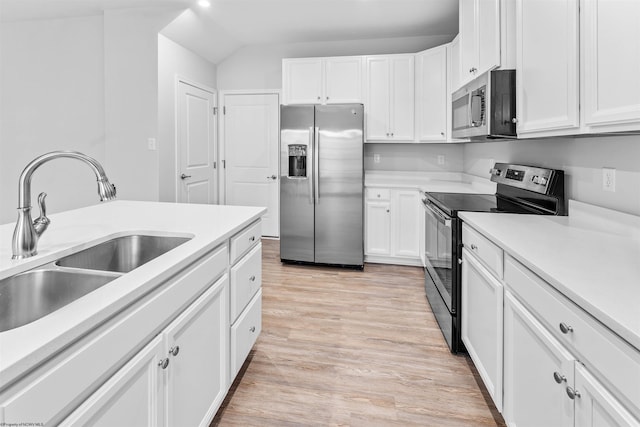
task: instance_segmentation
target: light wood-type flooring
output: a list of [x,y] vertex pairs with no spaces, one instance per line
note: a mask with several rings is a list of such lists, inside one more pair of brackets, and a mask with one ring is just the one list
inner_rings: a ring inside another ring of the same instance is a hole
[[263,239],[263,331],[212,424],[222,426],[500,426],[505,424],[494,406],[468,356],[457,356],[450,353],[424,295],[422,268],[366,264],[364,271],[280,264],[279,241]]

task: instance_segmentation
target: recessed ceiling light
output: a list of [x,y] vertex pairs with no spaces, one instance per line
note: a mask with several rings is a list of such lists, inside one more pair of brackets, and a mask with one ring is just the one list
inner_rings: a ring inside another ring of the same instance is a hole
[[199,6],[205,8],[206,8],[210,7],[211,3],[207,0],[199,0],[198,3]]

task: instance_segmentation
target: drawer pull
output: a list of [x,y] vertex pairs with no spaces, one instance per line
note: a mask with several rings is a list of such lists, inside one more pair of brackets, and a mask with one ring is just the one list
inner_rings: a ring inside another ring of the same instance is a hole
[[580,398],[581,396],[580,392],[577,390],[567,385],[566,392],[569,398],[573,400],[576,398]]
[[254,282],[255,282],[256,278],[255,274],[254,276],[253,274],[249,279],[249,281]]
[[251,331],[249,332],[253,332],[251,333],[255,332],[256,329],[255,326],[252,326],[249,330]]
[[473,250],[477,250],[478,248],[475,244],[471,244],[471,249]]
[[568,334],[569,332],[573,332],[573,328],[571,326],[567,325],[563,322],[559,324],[559,328],[562,333],[564,334]]
[[168,367],[169,363],[169,359],[167,358],[163,359],[161,359],[158,364],[158,366],[162,368],[162,369],[166,369]]
[[249,236],[249,241],[254,242],[255,240],[255,236],[251,236],[250,238]]
[[566,382],[567,380],[565,376],[557,372],[554,372],[553,376],[555,381],[559,384],[563,383],[561,382]]
[[171,348],[170,347],[169,353],[174,356],[177,356],[180,350],[180,348],[179,346],[175,346]]

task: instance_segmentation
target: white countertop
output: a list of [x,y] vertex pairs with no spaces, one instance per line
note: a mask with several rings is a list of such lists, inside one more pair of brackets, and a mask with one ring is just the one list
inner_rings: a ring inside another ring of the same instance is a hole
[[424,192],[444,192],[467,193],[492,194],[496,193],[496,183],[486,179],[467,174],[456,172],[421,172],[399,171],[365,171],[365,187],[408,188],[414,188]]
[[569,216],[555,216],[461,212],[459,216],[571,300],[640,351],[640,218],[570,200]]
[[118,312],[167,279],[266,213],[266,208],[230,206],[121,201],[113,201],[75,210],[50,215],[51,224],[40,240],[38,246],[38,255],[24,260],[11,260],[11,245],[14,223],[0,225],[0,279],[49,263],[61,257],[115,237],[134,233],[179,235],[193,238],[189,241],[50,314],[29,324],[0,333],[0,385],[7,384]]

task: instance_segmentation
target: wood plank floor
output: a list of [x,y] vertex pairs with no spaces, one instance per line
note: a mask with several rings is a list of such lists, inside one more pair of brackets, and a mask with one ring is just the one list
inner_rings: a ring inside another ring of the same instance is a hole
[[501,426],[505,423],[495,408],[468,356],[454,356],[449,351],[424,296],[422,268],[367,264],[363,272],[332,268],[280,264],[279,241],[263,239],[263,331],[211,426],[298,426],[311,425],[370,426]]

